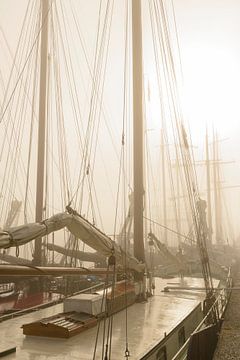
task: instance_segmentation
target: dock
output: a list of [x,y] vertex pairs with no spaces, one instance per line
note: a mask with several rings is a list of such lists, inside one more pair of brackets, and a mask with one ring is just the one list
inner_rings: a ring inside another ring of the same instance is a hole
[[[232,291],[228,305],[224,316],[224,320],[221,329],[218,343],[215,352],[213,360],[240,360],[240,291],[236,291]],[[238,264],[233,274],[233,284],[234,288],[240,287],[240,264]]]

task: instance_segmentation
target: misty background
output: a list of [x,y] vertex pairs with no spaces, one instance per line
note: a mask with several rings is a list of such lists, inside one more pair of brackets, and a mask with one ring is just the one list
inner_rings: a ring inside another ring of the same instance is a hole
[[[179,88],[185,121],[189,123],[196,161],[205,159],[205,150],[204,146],[206,127],[211,141],[213,127],[217,131],[220,141],[220,160],[232,162],[221,166],[221,176],[225,186],[240,186],[240,104],[239,100],[240,86],[240,44],[239,40],[240,26],[240,4],[238,0],[209,0],[174,0],[169,6],[173,3],[174,7],[182,70],[182,77],[179,83]],[[106,110],[112,120],[111,124],[114,132],[121,129],[119,124],[114,119],[118,118],[120,105],[118,88],[122,82],[120,71],[122,67],[124,43],[124,11],[121,0],[117,0],[114,5],[111,41],[112,49],[108,59],[108,70],[105,82],[105,102]],[[28,0],[0,0],[0,21],[1,31],[0,38],[1,68],[5,84],[7,83],[11,68],[11,59],[9,55],[9,49],[14,55]],[[159,103],[157,99],[155,72],[152,64],[153,60],[151,38],[151,33],[149,28],[144,35],[146,53],[144,78],[149,89],[149,94],[147,114],[150,143],[156,146],[161,126],[159,122]],[[90,58],[92,58],[97,24],[99,1],[70,0],[75,6]],[[225,188],[223,191],[232,226],[235,240],[239,238],[240,229],[239,222],[240,194],[240,187]],[[103,181],[99,191],[106,196],[100,202],[104,220],[104,227],[107,233],[113,234],[113,219],[110,213],[115,201],[113,188],[111,196],[106,192],[110,184]],[[116,158],[103,140],[103,152],[106,156],[105,160],[110,169],[110,176],[117,171]],[[206,189],[204,171],[199,169],[199,177],[200,189]],[[143,18],[147,13],[147,1],[143,0]],[[149,20],[145,19],[143,23],[147,29]],[[97,169],[97,175],[101,174],[102,168]],[[9,48],[8,50],[4,36],[7,40]],[[77,158],[71,163],[75,166]],[[75,42],[76,52],[79,45]],[[116,145],[120,139],[116,136]],[[1,129],[0,138],[4,134]],[[177,55],[179,49],[175,48]]]

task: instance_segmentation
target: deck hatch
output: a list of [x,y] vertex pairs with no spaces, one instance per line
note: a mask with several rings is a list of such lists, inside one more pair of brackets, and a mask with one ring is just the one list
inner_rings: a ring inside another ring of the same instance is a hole
[[97,321],[97,317],[84,313],[69,312],[67,313],[62,313],[27,324],[22,325],[24,335],[39,336],[51,337],[68,338],[73,336],[91,327],[96,325]]

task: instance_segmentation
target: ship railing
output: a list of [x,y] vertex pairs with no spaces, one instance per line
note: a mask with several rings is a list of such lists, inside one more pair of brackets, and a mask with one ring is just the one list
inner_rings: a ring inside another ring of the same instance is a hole
[[41,304],[31,307],[20,310],[15,311],[9,314],[4,315],[0,316],[0,322],[10,319],[27,314],[28,313],[36,311],[55,305],[62,303],[66,298],[84,293],[93,293],[102,288],[105,283],[100,283],[71,294],[70,295],[61,297],[55,300],[54,300]]
[[232,281],[231,270],[229,269],[225,287],[221,289],[215,301],[207,313],[199,324],[176,354],[172,359],[173,360],[186,360],[187,358],[187,353],[190,340],[191,336],[206,327],[206,324],[209,324],[209,319],[213,319],[213,313],[217,312],[219,316],[220,320],[223,316],[231,293],[232,285]]

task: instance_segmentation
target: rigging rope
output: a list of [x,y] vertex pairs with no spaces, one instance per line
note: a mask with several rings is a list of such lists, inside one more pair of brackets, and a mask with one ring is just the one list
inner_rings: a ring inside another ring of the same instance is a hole
[[[52,7],[53,1],[53,0],[49,2],[51,3],[50,4],[49,9],[48,9],[42,24],[33,43],[28,55],[16,82],[13,90],[5,106],[0,118],[0,123],[1,123],[12,100],[18,85],[21,79],[27,65],[34,49],[37,43],[41,33],[43,27],[46,22],[49,13]],[[29,2],[30,4],[30,1]]]
[[[164,7],[162,0],[158,3],[153,0],[153,5],[156,17],[156,25],[158,29],[157,33],[162,42],[162,52],[164,63],[164,74],[166,82],[166,88],[171,104],[169,103],[170,109],[170,114],[172,114],[172,126],[175,139],[178,139],[179,145],[179,149],[184,166],[183,168],[185,176],[186,185],[192,217],[194,225],[194,229],[200,254],[202,265],[202,271],[206,289],[206,294],[211,297],[213,292],[213,287],[211,274],[207,251],[205,234],[204,232],[200,200],[196,172],[192,162],[193,156],[193,151],[189,144],[184,126],[182,121],[183,117],[179,104],[179,100],[177,84],[177,79],[170,40],[168,24]],[[161,24],[159,23],[159,19],[162,19]]]
[[[9,151],[7,151],[7,157],[5,163],[5,167],[3,181],[1,187],[1,192],[2,194],[5,187],[5,192],[3,196],[2,207],[1,213],[5,208],[9,208],[9,205],[3,204],[7,198],[7,192],[9,192],[9,197],[8,204],[11,202],[11,198],[15,192],[16,184],[16,180],[20,178],[17,175],[18,168],[25,174],[22,178],[26,177],[26,173],[23,161],[21,158],[21,154],[20,149],[22,147],[23,137],[23,133],[27,117],[24,113],[26,110],[26,106],[29,99],[29,94],[30,89],[25,85],[20,84],[20,89],[25,95],[21,103],[20,100],[21,96],[18,97],[14,117],[15,121],[13,123],[12,116],[12,111],[9,110],[9,116],[10,120],[6,126],[6,132],[7,132],[7,126],[12,122],[12,127],[10,135],[10,139],[7,133],[6,133],[5,140],[7,139],[9,144]],[[25,36],[24,42],[27,47],[31,42],[31,37],[35,34],[34,27],[35,22],[34,17],[38,16],[38,12],[32,13],[27,26],[25,35],[23,33],[22,36]],[[26,74],[28,77],[27,81],[29,82],[33,72],[33,68],[29,61],[28,66],[29,71]],[[22,48],[22,54],[19,56],[23,57],[24,52],[24,48]],[[26,37],[29,32],[28,41]],[[19,40],[19,50],[21,43]],[[14,147],[12,146],[12,142],[14,142]],[[19,191],[23,192],[20,187]],[[4,146],[3,142],[2,153]],[[18,185],[21,186],[20,181]],[[10,159],[10,154],[12,156]],[[6,183],[8,187],[7,190]],[[24,195],[21,196],[24,198]],[[16,55],[15,60],[16,62]]]
[[191,241],[191,242],[195,242],[195,240],[187,236],[172,229],[168,227],[163,225],[164,224],[161,224],[158,222],[144,216],[144,219],[148,220],[148,221],[153,223],[163,228],[164,228],[169,231],[179,236]]
[[[35,114],[34,107],[36,95],[37,81],[37,66],[38,58],[39,42],[38,42],[36,50],[35,59],[35,65],[34,74],[33,85],[32,108],[31,119],[29,137],[28,154],[27,165],[26,184],[25,188],[24,207],[24,222],[27,223],[28,216],[27,212],[28,198],[29,189],[30,173],[30,165],[32,152],[33,134],[33,129],[35,117]],[[39,17],[39,22],[36,27],[36,29],[39,28],[40,24],[40,16]],[[40,10],[39,9],[39,14],[40,14]]]
[[[129,43],[128,39],[130,38],[129,33],[129,27],[130,29],[129,20],[129,5],[127,0],[125,2],[126,13],[125,18],[126,18],[125,31],[125,41],[124,64],[124,81],[123,108],[122,131],[122,141],[123,161],[122,165],[123,181],[123,200],[124,218],[128,217],[127,210],[125,193],[126,195],[126,184],[125,179],[126,175],[126,171],[125,167],[127,155],[126,153],[125,138],[126,127],[125,123],[127,118],[127,90],[129,89],[127,79],[127,63],[130,56]],[[128,360],[128,354],[130,354],[129,350],[128,335],[128,308],[127,287],[127,283],[128,279],[127,274],[127,257],[126,255],[129,250],[128,247],[128,242],[130,242],[129,235],[127,240],[126,226],[124,229],[124,261],[125,281],[124,285],[125,297],[125,356]],[[131,214],[128,215],[131,216]]]

